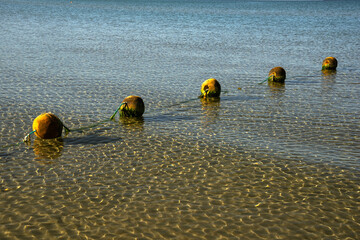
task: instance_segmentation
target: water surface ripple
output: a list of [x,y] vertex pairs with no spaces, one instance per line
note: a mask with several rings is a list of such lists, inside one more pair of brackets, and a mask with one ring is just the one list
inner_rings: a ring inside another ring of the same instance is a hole
[[[71,1],[20,0],[0,1],[0,150],[0,239],[360,239],[360,107],[360,56],[359,52],[360,20],[360,4],[356,1],[292,2],[212,1],[75,0]],[[44,140],[33,137],[29,145],[20,141],[30,131],[34,118],[44,112],[53,112],[71,129],[85,129],[64,134],[60,139]],[[107,121],[123,99],[130,95],[140,95],[145,103],[146,111],[141,119],[118,119]],[[198,99],[201,83],[211,77],[218,79],[222,87],[221,100],[203,101]],[[261,84],[270,69],[279,65],[287,69],[286,85]],[[338,71],[331,73],[321,72],[321,61],[328,56],[335,56],[339,62]]]

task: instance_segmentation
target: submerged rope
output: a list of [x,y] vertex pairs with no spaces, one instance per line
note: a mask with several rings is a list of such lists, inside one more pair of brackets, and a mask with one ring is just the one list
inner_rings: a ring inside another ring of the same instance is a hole
[[110,118],[109,120],[108,118],[100,121],[91,125],[75,129],[71,129],[67,127],[63,124],[66,133],[78,131],[82,131],[88,129],[90,129],[97,126],[109,121],[113,120],[116,115],[119,111],[122,105],[126,105],[127,103],[128,102],[124,102],[119,105],[119,106]]
[[185,103],[186,103],[197,100],[198,99],[202,96],[200,95],[199,97],[190,99],[189,100],[185,100],[178,103],[173,104],[168,106],[165,106],[168,108],[184,104]]
[[8,148],[18,146],[20,143],[25,142],[25,143],[30,142],[30,138],[31,134],[35,133],[36,131],[37,130],[33,130],[33,131],[27,134],[22,140],[17,142],[17,143],[10,144],[1,146],[1,148]]
[[207,98],[207,97],[209,90],[210,89],[206,89],[205,91],[204,89],[204,93],[200,93],[202,94],[197,98]]
[[23,138],[23,142],[29,142],[30,140],[30,135],[36,132],[36,130],[34,130],[28,134]]
[[19,141],[16,143],[5,145],[1,146],[1,148],[7,148],[14,147],[20,145],[20,143],[21,143],[25,142],[22,140],[20,141]]
[[269,77],[262,81],[263,82],[258,83],[259,85],[262,84],[267,81],[271,79],[271,77],[273,81],[274,75],[270,75]]
[[90,129],[99,125],[106,122],[110,121],[110,119],[107,119],[100,121],[91,125],[75,129],[70,129],[66,127],[64,126],[66,125],[63,125],[65,129],[66,134],[67,133],[71,132],[82,131],[88,129]]
[[122,105],[127,105],[127,102],[123,102],[123,104],[122,102],[114,113],[110,118],[110,120],[112,120],[120,109]]

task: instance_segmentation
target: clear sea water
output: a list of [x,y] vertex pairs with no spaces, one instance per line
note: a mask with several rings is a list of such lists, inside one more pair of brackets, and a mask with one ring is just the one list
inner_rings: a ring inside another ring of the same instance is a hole
[[[179,0],[72,0],[0,0],[0,239],[360,239],[360,1],[295,1]],[[86,128],[82,131],[74,131],[56,140],[41,140],[33,136],[29,144],[23,143],[22,138],[31,131],[34,118],[44,112],[53,112],[71,129]],[[124,98],[135,94],[143,98],[146,109],[142,119],[118,119],[99,123],[111,116]],[[211,77],[216,78],[223,87],[220,101],[201,101],[198,97],[202,82]],[[266,78],[269,70],[280,65],[288,72],[285,85],[257,84]],[[330,55],[339,61],[337,71],[329,74],[321,71],[322,60]]]

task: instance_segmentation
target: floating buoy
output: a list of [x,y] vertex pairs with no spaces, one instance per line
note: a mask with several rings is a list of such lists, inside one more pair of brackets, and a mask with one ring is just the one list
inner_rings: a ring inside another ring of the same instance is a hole
[[336,70],[337,66],[337,59],[333,57],[328,57],[324,59],[322,65],[322,70]]
[[286,73],[284,69],[281,67],[273,67],[269,72],[268,81],[277,82],[285,82],[286,77]]
[[201,93],[200,98],[215,97],[220,97],[221,90],[221,86],[219,82],[215,79],[213,78],[211,78],[202,83],[201,88]]
[[60,137],[62,134],[63,125],[59,118],[55,115],[51,113],[44,113],[35,118],[33,122],[33,130],[36,136],[37,136],[43,139],[50,139]]
[[120,113],[120,116],[129,117],[141,117],[143,114],[145,110],[144,102],[143,101],[141,97],[131,95],[131,96],[126,97],[122,102],[123,104],[121,105],[119,113]]

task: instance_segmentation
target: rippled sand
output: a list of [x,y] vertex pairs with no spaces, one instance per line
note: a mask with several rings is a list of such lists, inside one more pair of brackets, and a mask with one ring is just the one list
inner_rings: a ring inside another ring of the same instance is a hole
[[[353,120],[335,116],[337,121],[323,123],[321,115],[315,120],[309,121],[316,110],[305,111],[296,118],[292,108],[283,108],[281,103],[271,103],[272,99],[281,100],[277,95],[288,92],[279,88],[274,93],[269,86],[262,86],[243,95],[224,94],[220,101],[203,102],[197,99],[168,108],[157,108],[140,119],[117,119],[81,132],[72,132],[60,139],[52,140],[33,139],[30,146],[22,144],[4,149],[1,164],[1,196],[0,203],[2,207],[0,237],[4,239],[23,238],[91,238],[194,239],[233,238],[252,239],[309,239],[326,238],[359,239],[359,175],[357,162],[351,163],[352,153],[355,158],[358,152],[351,153],[358,135],[350,130]],[[267,97],[252,97],[253,92],[270,91]],[[23,126],[24,131],[29,127],[21,120],[12,127]],[[336,145],[342,146],[343,152],[337,152]],[[343,155],[344,164],[337,160]],[[311,151],[312,145],[321,149]],[[67,122],[74,122],[65,118]]]
[[[15,1],[0,3],[0,163],[0,239],[329,239],[360,239],[360,133],[359,102],[360,98],[358,38],[359,34],[359,5],[351,2],[288,2],[214,1],[206,2],[170,1],[93,1],[51,2],[39,0]],[[64,134],[60,139],[42,140],[32,136],[30,143],[23,143],[22,138],[31,131],[34,118],[44,112],[53,112],[71,129],[84,129]],[[109,119],[124,98],[130,95],[140,95],[145,103],[145,113],[141,119]],[[221,100],[205,101],[198,99],[201,83],[212,76],[222,84]],[[273,65],[281,65],[288,71],[285,85],[262,83]],[[321,72],[321,61],[331,53],[339,58],[338,72]]]

